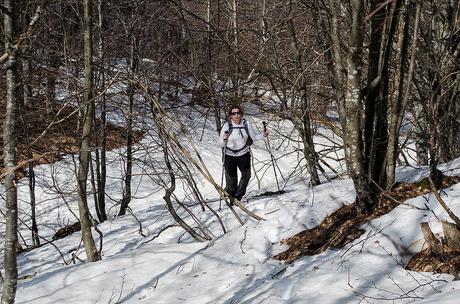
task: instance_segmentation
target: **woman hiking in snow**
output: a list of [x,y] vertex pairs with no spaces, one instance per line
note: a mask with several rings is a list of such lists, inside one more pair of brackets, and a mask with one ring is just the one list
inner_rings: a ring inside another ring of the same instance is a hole
[[[228,114],[228,120],[223,126],[218,141],[218,145],[225,149],[224,154],[224,163],[226,183],[226,190],[230,197],[231,204],[235,198],[240,201],[245,194],[251,175],[251,159],[250,146],[253,141],[258,141],[269,135],[267,129],[262,133],[257,133],[250,123],[243,117],[244,113],[241,107],[233,104],[229,109]],[[241,173],[241,177],[238,183],[238,179],[237,168]]]

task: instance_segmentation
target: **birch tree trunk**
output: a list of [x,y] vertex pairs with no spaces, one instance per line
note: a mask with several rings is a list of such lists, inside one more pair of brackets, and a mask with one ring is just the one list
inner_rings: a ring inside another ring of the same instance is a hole
[[222,127],[221,116],[220,104],[214,87],[214,83],[213,78],[214,78],[213,57],[213,41],[212,18],[212,0],[207,0],[206,11],[206,23],[207,21],[206,29],[207,33],[206,48],[208,67],[207,66],[208,80],[208,89],[212,97],[213,103],[212,101],[214,119],[216,124],[216,130],[219,135]]
[[90,146],[93,120],[95,108],[95,104],[93,98],[93,74],[92,21],[92,0],[84,0],[84,50],[85,72],[85,103],[86,103],[79,157],[78,180],[78,200],[81,228],[82,237],[88,262],[98,261],[100,257],[93,238],[91,230],[92,225],[87,200],[87,180],[89,168],[89,164],[91,160],[91,150]]
[[16,24],[18,9],[16,0],[4,0],[4,7],[5,11],[4,16],[5,49],[8,53],[8,58],[6,62],[6,110],[3,128],[3,139],[4,145],[3,149],[4,165],[6,172],[3,184],[5,188],[6,208],[6,215],[5,220],[6,224],[4,250],[5,280],[3,286],[1,303],[4,304],[14,303],[17,286],[17,279],[18,275],[16,255],[18,213],[17,200],[17,195],[15,167],[17,162],[16,157],[16,142],[17,144],[16,132],[18,105],[17,74],[17,56],[16,51],[13,47],[18,31]]
[[239,48],[238,25],[238,0],[231,0],[231,12],[232,24],[233,42],[234,70],[233,81],[234,93],[233,100],[239,103],[242,96],[240,93],[240,83],[241,69],[239,57]]

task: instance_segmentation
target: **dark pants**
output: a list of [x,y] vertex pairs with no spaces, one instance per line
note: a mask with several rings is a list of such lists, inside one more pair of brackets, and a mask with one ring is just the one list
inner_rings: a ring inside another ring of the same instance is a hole
[[[241,156],[237,157],[226,155],[224,164],[225,168],[226,184],[226,189],[229,194],[239,200],[243,197],[246,192],[247,187],[251,176],[251,171],[250,162],[251,156],[250,152],[249,152]],[[241,178],[238,184],[238,178],[237,169],[239,169],[241,173]]]

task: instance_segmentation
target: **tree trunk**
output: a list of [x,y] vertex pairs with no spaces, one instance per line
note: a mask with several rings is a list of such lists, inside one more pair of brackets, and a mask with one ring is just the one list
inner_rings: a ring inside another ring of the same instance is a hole
[[405,83],[405,64],[407,59],[408,39],[407,39],[409,28],[409,15],[407,11],[407,0],[405,0],[401,8],[402,12],[399,17],[398,34],[398,40],[396,50],[396,71],[394,79],[394,88],[393,93],[390,99],[390,117],[388,141],[386,160],[387,170],[386,168],[387,189],[390,189],[393,185],[395,181],[396,160],[397,160],[399,141],[399,122],[404,114],[403,103]]
[[357,195],[357,205],[360,211],[368,212],[372,210],[375,204],[372,197],[365,170],[363,164],[363,143],[361,129],[362,106],[361,85],[361,80],[362,54],[364,31],[364,1],[360,0],[351,0],[351,6],[352,22],[351,26],[349,46],[349,53],[347,57],[347,67],[346,92],[344,104],[346,123],[344,133],[345,151],[347,167],[349,174],[353,181]]
[[241,103],[242,94],[240,86],[241,70],[241,66],[239,58],[239,45],[238,22],[238,0],[231,0],[231,17],[232,23],[233,45],[234,66],[233,83],[233,90],[234,88],[233,97],[233,103]]
[[338,105],[338,110],[341,124],[344,131],[347,123],[345,107],[345,93],[346,77],[344,72],[345,70],[345,65],[343,61],[340,49],[341,38],[340,33],[337,15],[333,14],[331,17],[331,30],[332,54],[334,70],[332,73],[335,85],[335,93]]
[[267,0],[263,0],[262,7],[261,27],[262,35],[262,43],[265,44],[269,39],[269,35],[268,22],[266,17],[267,11]]
[[48,63],[49,67],[46,73],[47,74],[46,79],[46,102],[47,106],[46,113],[50,116],[53,112],[53,107],[55,102],[57,74],[58,70],[61,65],[61,61],[59,55],[53,52],[48,55]]
[[[38,233],[38,227],[36,219],[36,207],[35,184],[35,174],[34,167],[35,163],[33,160],[33,155],[30,137],[30,128],[29,123],[26,119],[27,111],[25,103],[18,103],[19,115],[20,120],[23,127],[23,133],[24,139],[26,143],[27,148],[28,166],[28,175],[29,196],[31,212],[30,216],[31,218],[31,230],[33,245],[38,247],[40,244],[40,239]],[[19,88],[22,92],[22,99],[26,93],[23,89],[26,84],[25,79],[21,79],[22,84]]]
[[92,0],[84,0],[84,22],[85,26],[84,33],[84,39],[85,83],[85,102],[86,104],[85,111],[79,156],[78,181],[78,201],[81,227],[81,231],[87,259],[90,262],[98,261],[100,257],[93,238],[91,230],[92,225],[87,200],[87,180],[89,168],[89,163],[91,160],[91,136],[95,105],[93,98],[93,76],[92,21]]
[[[372,16],[370,29],[371,35],[370,48],[368,60],[369,64],[366,88],[366,97],[364,131],[364,167],[369,179],[369,184],[373,200],[377,199],[379,193],[381,188],[386,188],[387,181],[386,166],[386,159],[388,144],[388,102],[390,79],[390,60],[394,36],[396,31],[398,18],[402,0],[398,0],[382,8],[380,1],[373,0],[371,4],[371,12]],[[385,20],[390,20],[390,22],[385,22]]]
[[133,32],[131,32],[131,42],[129,62],[128,86],[127,90],[128,106],[126,116],[127,141],[126,154],[126,169],[124,179],[124,183],[123,196],[119,213],[120,216],[126,214],[126,211],[131,200],[131,187],[132,173],[133,151],[133,108],[134,100],[135,88],[130,79],[134,79],[134,75],[137,70],[137,63],[136,54],[138,42]]
[[23,85],[22,83],[23,91],[23,101],[24,109],[27,110],[30,106],[31,99],[32,95],[32,88],[31,84],[32,78],[31,76],[33,72],[33,67],[30,57],[29,59],[30,53],[30,47],[26,47],[24,51],[26,53],[22,60],[22,79]]
[[444,221],[442,221],[442,224],[444,236],[447,241],[447,245],[451,248],[456,250],[460,250],[460,233],[459,229],[456,224]]
[[[375,146],[378,145],[377,138],[380,143],[380,136],[376,135],[377,128],[384,130],[378,135],[383,135],[386,131],[387,125],[385,120],[380,117],[382,113],[384,101],[380,99],[380,93],[382,89],[382,75],[380,67],[383,57],[382,44],[384,40],[385,26],[386,9],[383,9],[373,14],[370,20],[370,35],[367,76],[367,86],[365,103],[364,138],[364,167],[370,179],[377,181],[374,168],[374,164],[378,148]],[[370,4],[370,11],[374,12],[380,4],[380,0],[372,0]],[[380,124],[377,127],[377,119]]]
[[[18,100],[17,104],[19,124],[23,127],[18,129],[18,134],[19,142],[24,141],[27,149],[28,165],[28,171],[27,175],[28,179],[29,196],[31,213],[30,212],[31,224],[31,235],[33,246],[40,246],[40,239],[38,233],[38,228],[36,218],[36,208],[35,185],[35,177],[33,155],[30,135],[31,135],[29,122],[26,117],[27,115],[30,90],[30,83],[31,79],[30,74],[30,63],[28,58],[24,58],[24,54],[21,54],[22,60],[17,66],[17,73],[19,80],[17,96]],[[30,47],[31,46],[25,51],[28,52]]]
[[207,66],[208,82],[208,89],[210,93],[212,101],[209,105],[213,107],[212,111],[216,125],[216,130],[219,135],[222,127],[221,117],[221,113],[219,99],[215,91],[213,78],[214,78],[213,58],[212,54],[213,48],[213,44],[212,21],[212,0],[207,0],[207,6],[206,17],[207,27],[206,25],[207,35],[206,48],[207,58],[208,68]]
[[431,230],[429,225],[427,222],[423,222],[422,224],[421,222],[421,230],[427,243],[429,248],[432,252],[436,254],[440,254],[442,253],[442,249],[440,241],[438,240]]
[[[104,222],[107,218],[105,204],[106,172],[106,148],[107,130],[106,107],[106,98],[105,93],[102,93],[101,98],[101,112],[100,116],[101,122],[101,126],[99,129],[100,134],[97,137],[100,147],[96,152],[96,167],[97,189],[97,200],[95,201],[96,213],[100,223]],[[105,80],[106,75],[105,72],[105,44],[103,32],[103,0],[98,0],[97,5],[98,9],[99,35],[98,53],[100,69],[99,71],[100,75],[100,87],[105,90],[106,81]]]
[[3,285],[1,304],[7,304],[14,303],[17,286],[17,279],[18,275],[16,255],[18,213],[16,179],[15,167],[17,163],[16,156],[16,149],[17,137],[16,133],[18,102],[17,79],[17,55],[13,47],[18,31],[16,23],[18,10],[17,1],[11,0],[4,0],[4,7],[5,11],[4,16],[5,49],[9,54],[6,64],[6,110],[3,128],[3,159],[6,172],[3,184],[5,189],[6,207],[6,215],[5,219],[6,225],[4,247],[4,257],[5,277]]
[[428,122],[426,118],[426,112],[420,103],[418,103],[414,106],[415,110],[415,118],[414,129],[415,143],[417,159],[417,165],[428,165],[429,157],[428,159],[429,139]]

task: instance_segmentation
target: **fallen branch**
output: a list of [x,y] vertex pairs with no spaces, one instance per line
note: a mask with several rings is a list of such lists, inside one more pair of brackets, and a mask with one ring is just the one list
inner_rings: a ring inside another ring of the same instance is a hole
[[454,222],[459,230],[460,227],[460,220],[452,211],[447,205],[441,197],[437,190],[435,185],[431,177],[428,177],[433,193],[441,206],[442,206],[449,216]]

